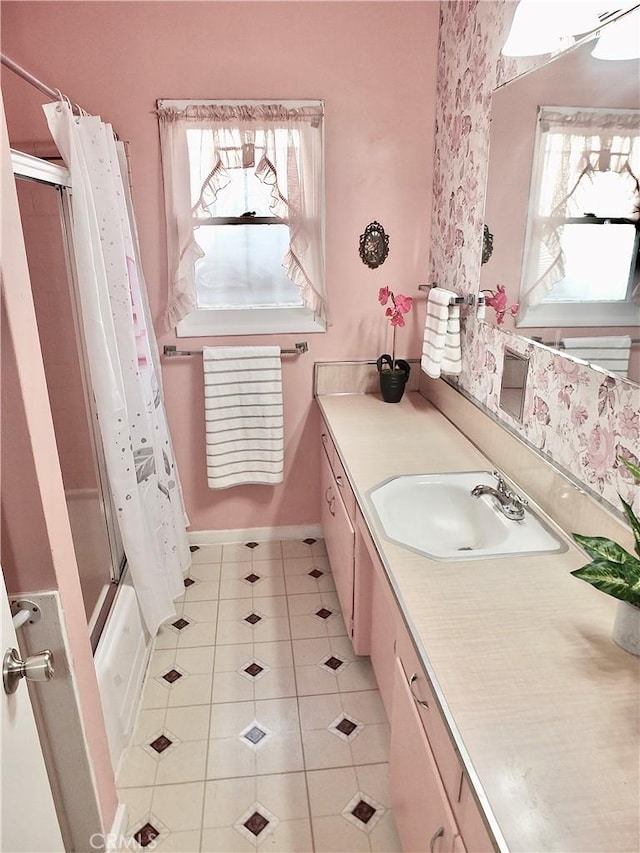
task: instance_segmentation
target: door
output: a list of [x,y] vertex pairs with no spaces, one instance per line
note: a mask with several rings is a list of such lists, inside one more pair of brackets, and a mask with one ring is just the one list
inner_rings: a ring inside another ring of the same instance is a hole
[[[5,853],[51,853],[64,850],[63,844],[27,686],[23,678],[16,691],[9,696],[2,690],[0,757],[2,801],[0,817],[0,849]],[[2,635],[2,658],[9,648],[18,648],[16,632],[13,626],[3,575],[0,596]]]

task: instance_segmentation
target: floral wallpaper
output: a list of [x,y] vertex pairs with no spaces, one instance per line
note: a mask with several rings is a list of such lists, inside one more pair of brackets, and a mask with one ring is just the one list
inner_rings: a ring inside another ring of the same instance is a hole
[[[619,511],[618,493],[640,510],[640,489],[617,458],[620,454],[638,463],[640,454],[640,391],[632,383],[575,362],[476,319],[471,309],[462,320],[463,371],[457,381],[458,386],[519,432],[529,442]],[[434,197],[430,281],[462,293],[477,291],[480,271],[485,186],[487,181],[491,90],[544,61],[545,57],[522,60],[502,58],[500,51],[508,33],[516,3],[509,0],[441,2],[434,167]],[[531,356],[523,421],[521,425],[498,407],[504,345]]]

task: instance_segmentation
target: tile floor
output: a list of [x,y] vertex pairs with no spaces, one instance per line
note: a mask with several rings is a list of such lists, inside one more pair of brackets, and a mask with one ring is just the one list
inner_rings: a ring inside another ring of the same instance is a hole
[[369,659],[355,656],[345,630],[323,541],[308,540],[203,546],[195,552],[177,617],[160,629],[149,664],[138,721],[118,777],[119,799],[129,807],[128,837],[141,848],[184,853],[270,850],[285,853],[330,853],[368,851],[400,851],[388,793],[389,729]]

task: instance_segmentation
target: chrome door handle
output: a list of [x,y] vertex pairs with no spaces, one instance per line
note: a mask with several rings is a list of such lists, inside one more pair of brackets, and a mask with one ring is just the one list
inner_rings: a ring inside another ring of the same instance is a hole
[[426,701],[419,698],[416,695],[413,688],[414,682],[418,681],[418,676],[415,672],[410,676],[409,682],[410,690],[415,702],[421,706],[428,709],[429,705]]
[[434,834],[430,840],[429,849],[430,853],[435,853],[435,846],[437,839],[444,836],[444,827],[440,827]]
[[3,659],[3,682],[5,693],[10,694],[15,692],[21,679],[25,678],[31,681],[48,681],[54,676],[54,662],[53,653],[48,649],[27,657],[25,661],[20,660],[18,651],[14,648],[8,648]]

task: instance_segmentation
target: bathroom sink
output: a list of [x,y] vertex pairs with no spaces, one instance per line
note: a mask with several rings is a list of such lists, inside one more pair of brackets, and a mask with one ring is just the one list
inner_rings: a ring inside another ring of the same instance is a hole
[[567,547],[530,508],[526,509],[524,518],[521,522],[507,519],[500,510],[498,500],[491,495],[471,496],[471,490],[479,484],[496,485],[496,478],[487,471],[401,476],[387,480],[370,490],[368,499],[378,517],[387,539],[429,557],[439,560],[462,560],[565,551]]

